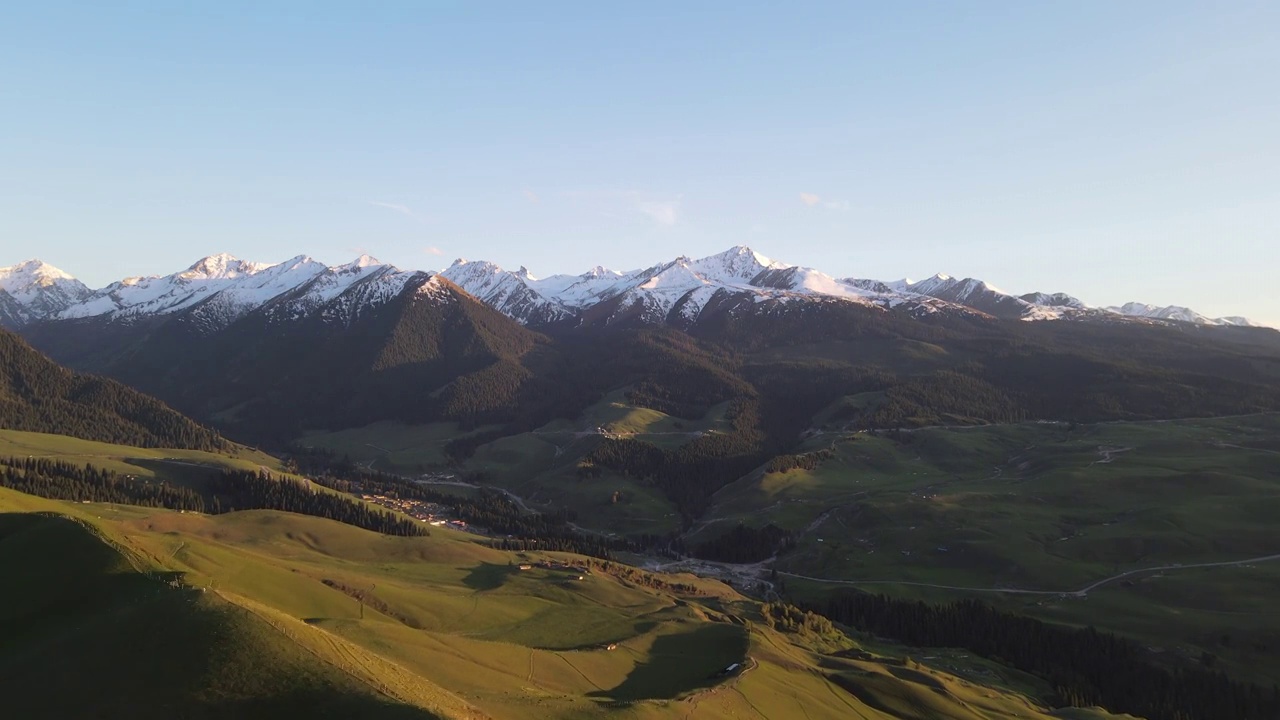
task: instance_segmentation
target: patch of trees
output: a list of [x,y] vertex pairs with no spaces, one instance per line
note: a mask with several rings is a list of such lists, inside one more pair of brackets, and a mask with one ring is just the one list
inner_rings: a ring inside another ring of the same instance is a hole
[[831,459],[835,454],[829,448],[817,451],[798,455],[780,455],[773,458],[766,464],[765,469],[766,474],[783,473],[798,469],[811,471],[815,469],[827,460]]
[[203,492],[162,482],[152,482],[106,470],[49,459],[0,459],[0,486],[51,499],[128,504],[214,514],[243,510],[268,509],[321,517],[389,535],[414,536],[427,534],[426,530],[408,518],[372,508],[354,500],[316,490],[305,484],[264,472],[258,473],[239,471],[222,472],[209,481]]
[[163,483],[152,483],[86,465],[81,466],[63,461],[39,458],[15,459],[0,458],[0,486],[41,497],[60,500],[115,503],[201,512],[205,511],[204,498],[192,489]]
[[429,534],[420,524],[406,517],[381,510],[374,509],[363,503],[315,489],[304,483],[281,477],[275,477],[266,472],[228,471],[219,475],[210,508],[213,513],[255,509],[277,510],[325,518],[388,535],[419,536]]
[[728,563],[744,563],[759,562],[787,549],[794,543],[793,534],[771,523],[761,528],[755,528],[740,524],[720,537],[695,545],[692,552],[696,557]]
[[215,432],[198,424],[156,400],[114,381],[73,372],[59,366],[33,349],[14,334],[0,329],[0,428],[71,436],[83,439],[141,447],[159,447],[217,451],[228,449],[230,445]]
[[696,585],[688,583],[670,581],[658,575],[627,565],[602,559],[586,561],[588,568],[617,578],[634,585],[670,592],[682,594],[703,594]]
[[811,634],[823,636],[835,634],[835,629],[830,619],[822,615],[802,609],[790,604],[782,602],[770,602],[760,606],[764,622],[768,627],[796,634]]
[[885,388],[885,400],[860,423],[869,428],[886,428],[954,424],[960,419],[985,422],[1004,423],[1020,422],[1028,419],[1027,410],[1014,399],[988,382],[962,373],[951,371],[941,371],[925,376],[905,379]]
[[726,415],[732,426],[730,432],[705,434],[674,450],[667,450],[633,439],[605,439],[585,457],[587,462],[612,469],[655,486],[688,518],[696,517],[704,512],[713,494],[723,486],[746,474],[768,459],[764,449],[764,435],[759,429],[758,405],[754,400],[745,399],[733,402]]
[[372,494],[432,503],[445,507],[457,518],[497,535],[508,536],[492,543],[495,548],[513,551],[541,550],[571,552],[610,559],[614,550],[633,548],[633,543],[621,540],[612,540],[578,532],[569,524],[576,518],[572,511],[566,510],[544,513],[525,512],[506,495],[496,490],[482,489],[474,496],[463,496],[437,491],[418,483],[391,475],[358,469],[348,464],[341,466],[331,466],[328,472],[316,474],[313,482],[341,492],[355,494]]
[[1078,707],[1101,706],[1115,713],[1127,713],[1153,720],[1272,720],[1280,716],[1280,688],[1265,689],[1256,685],[1232,681],[1223,673],[1192,666],[1169,670],[1148,661],[1145,650],[1137,642],[1089,627],[1079,630],[997,610],[978,601],[964,600],[940,606],[861,593],[843,593],[828,599],[824,615],[838,622],[916,646],[962,648],[1043,678],[1055,691],[1055,704]]

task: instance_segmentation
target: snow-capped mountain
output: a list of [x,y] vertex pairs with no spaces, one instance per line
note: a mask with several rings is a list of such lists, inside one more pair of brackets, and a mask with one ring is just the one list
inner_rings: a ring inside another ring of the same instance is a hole
[[412,271],[402,271],[367,255],[363,255],[350,263],[332,267],[321,266],[320,271],[296,285],[263,301],[260,305],[269,318],[275,321],[285,321],[319,313],[324,318],[335,321],[349,322],[370,307],[375,307],[397,296],[412,282],[425,280],[429,274]]
[[1194,324],[1250,327],[1255,325],[1246,318],[1235,316],[1216,318],[1210,318],[1185,307],[1177,306],[1169,306],[1161,307],[1143,303],[1131,302],[1120,306],[1105,307],[1106,311],[1124,316],[1194,323]]
[[1055,310],[1056,306],[1042,306],[1007,293],[981,280],[973,278],[959,279],[940,273],[920,281],[904,280],[889,284],[891,288],[900,292],[924,295],[977,310],[995,317],[1010,319],[1054,319],[1061,317],[1061,313]]
[[107,316],[115,320],[173,313],[209,302],[219,306],[218,312],[225,312],[234,317],[309,279],[324,270],[324,266],[302,256],[276,265],[247,262],[225,254],[205,257],[183,271],[165,276],[127,278],[95,292],[82,302],[59,313],[56,317],[66,319]]
[[30,260],[16,265],[0,268],[0,326],[17,328],[33,320],[55,315],[84,300],[91,294],[90,289],[73,277],[53,266],[38,260]]
[[[119,281],[88,295],[82,301],[39,319],[54,320],[96,319],[128,322],[150,317],[182,314],[183,321],[204,332],[213,332],[262,307],[274,319],[287,319],[306,315],[323,310],[339,320],[366,305],[377,305],[399,294],[414,277],[425,280],[424,273],[401,271],[366,255],[344,265],[329,267],[305,255],[275,264],[248,262],[223,253],[203,258],[185,270],[167,276],[137,277]],[[350,291],[355,291],[347,309],[330,305]]]
[[574,311],[555,300],[548,298],[533,287],[534,280],[523,266],[516,272],[506,271],[490,262],[470,262],[464,259],[459,259],[440,274],[472,295],[523,324],[530,325],[548,325],[572,319],[575,315]]
[[1065,293],[1050,293],[1034,292],[1021,295],[1020,299],[1033,305],[1038,305],[1048,307],[1063,307],[1083,310],[1088,308],[1083,302],[1076,298]]
[[[1250,326],[1245,318],[1209,318],[1181,306],[1157,307],[1136,303],[1096,309],[1065,293],[1010,294],[980,279],[935,275],[920,281],[838,278],[819,270],[775,261],[746,247],[737,246],[718,254],[696,259],[684,256],[638,270],[619,272],[598,266],[582,274],[536,278],[523,267],[511,272],[490,262],[458,260],[437,275],[523,325],[542,328],[627,322],[687,327],[698,322],[708,307],[739,312],[805,302],[843,302],[918,316],[941,312],[1021,320],[1121,320]],[[176,316],[201,332],[215,332],[256,311],[277,322],[318,314],[328,321],[349,322],[370,307],[380,306],[411,288],[421,290],[435,274],[401,270],[366,256],[332,268],[303,255],[275,264],[250,262],[221,253],[204,258],[183,271],[164,276],[126,278],[93,292],[69,275],[36,260],[0,270],[0,324],[14,328],[42,321],[99,319],[109,322],[130,322],[149,317]]]

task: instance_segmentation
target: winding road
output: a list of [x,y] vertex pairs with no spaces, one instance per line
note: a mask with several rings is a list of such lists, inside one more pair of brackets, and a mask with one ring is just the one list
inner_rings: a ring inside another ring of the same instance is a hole
[[1088,593],[1113,582],[1130,576],[1163,571],[1248,565],[1280,560],[1280,554],[1265,556],[1233,561],[1190,564],[1171,564],[1131,570],[1102,579],[1077,590],[1062,590],[1056,591],[990,587],[990,588],[954,586],[908,581],[880,580],[839,580],[809,576],[778,570],[779,575],[830,584],[861,585],[900,585],[973,592],[1012,594],[1086,597]]

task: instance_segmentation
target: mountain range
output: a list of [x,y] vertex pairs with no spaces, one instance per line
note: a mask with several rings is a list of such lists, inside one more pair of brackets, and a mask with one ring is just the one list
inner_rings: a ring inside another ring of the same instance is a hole
[[[619,272],[598,266],[582,274],[535,278],[523,267],[513,272],[488,262],[459,259],[437,275],[531,329],[617,324],[668,325],[683,328],[697,322],[708,307],[755,305],[766,308],[789,303],[842,302],[924,316],[936,313],[974,313],[1003,319],[1186,322],[1204,325],[1250,326],[1254,323],[1240,317],[1211,318],[1181,306],[1159,307],[1135,302],[1116,307],[1090,307],[1066,293],[1009,294],[984,281],[941,274],[919,281],[886,281],[835,277],[817,270],[778,262],[741,245],[702,259],[682,257],[638,270]],[[330,313],[358,313],[396,296],[412,284],[421,284],[437,273],[400,270],[365,255],[346,265],[329,267],[305,255],[274,264],[250,262],[221,254],[203,258],[185,270],[164,276],[126,278],[95,291],[50,264],[32,260],[0,270],[0,326],[14,329],[38,323],[94,318],[125,322],[191,310],[193,322],[211,332],[225,327],[260,308],[277,318],[306,314],[325,306]],[[328,304],[339,297],[345,299],[332,308]]]

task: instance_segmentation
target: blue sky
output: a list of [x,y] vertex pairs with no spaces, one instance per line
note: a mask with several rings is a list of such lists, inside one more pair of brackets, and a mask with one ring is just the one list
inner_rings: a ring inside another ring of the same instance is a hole
[[625,269],[746,244],[769,256],[840,275],[892,279],[937,273],[981,277],[1009,291],[1069,291],[1096,305],[1138,301],[1185,304],[1211,315],[1243,314],[1280,325],[1280,294],[1272,288],[1280,247],[1280,2],[557,3],[315,2],[293,3],[5,3],[0,24],[0,265],[38,256],[97,286],[127,275],[171,272],[216,251],[269,262],[305,253],[334,264],[366,252],[405,268],[438,269],[460,255],[544,274],[581,271],[598,263]]

